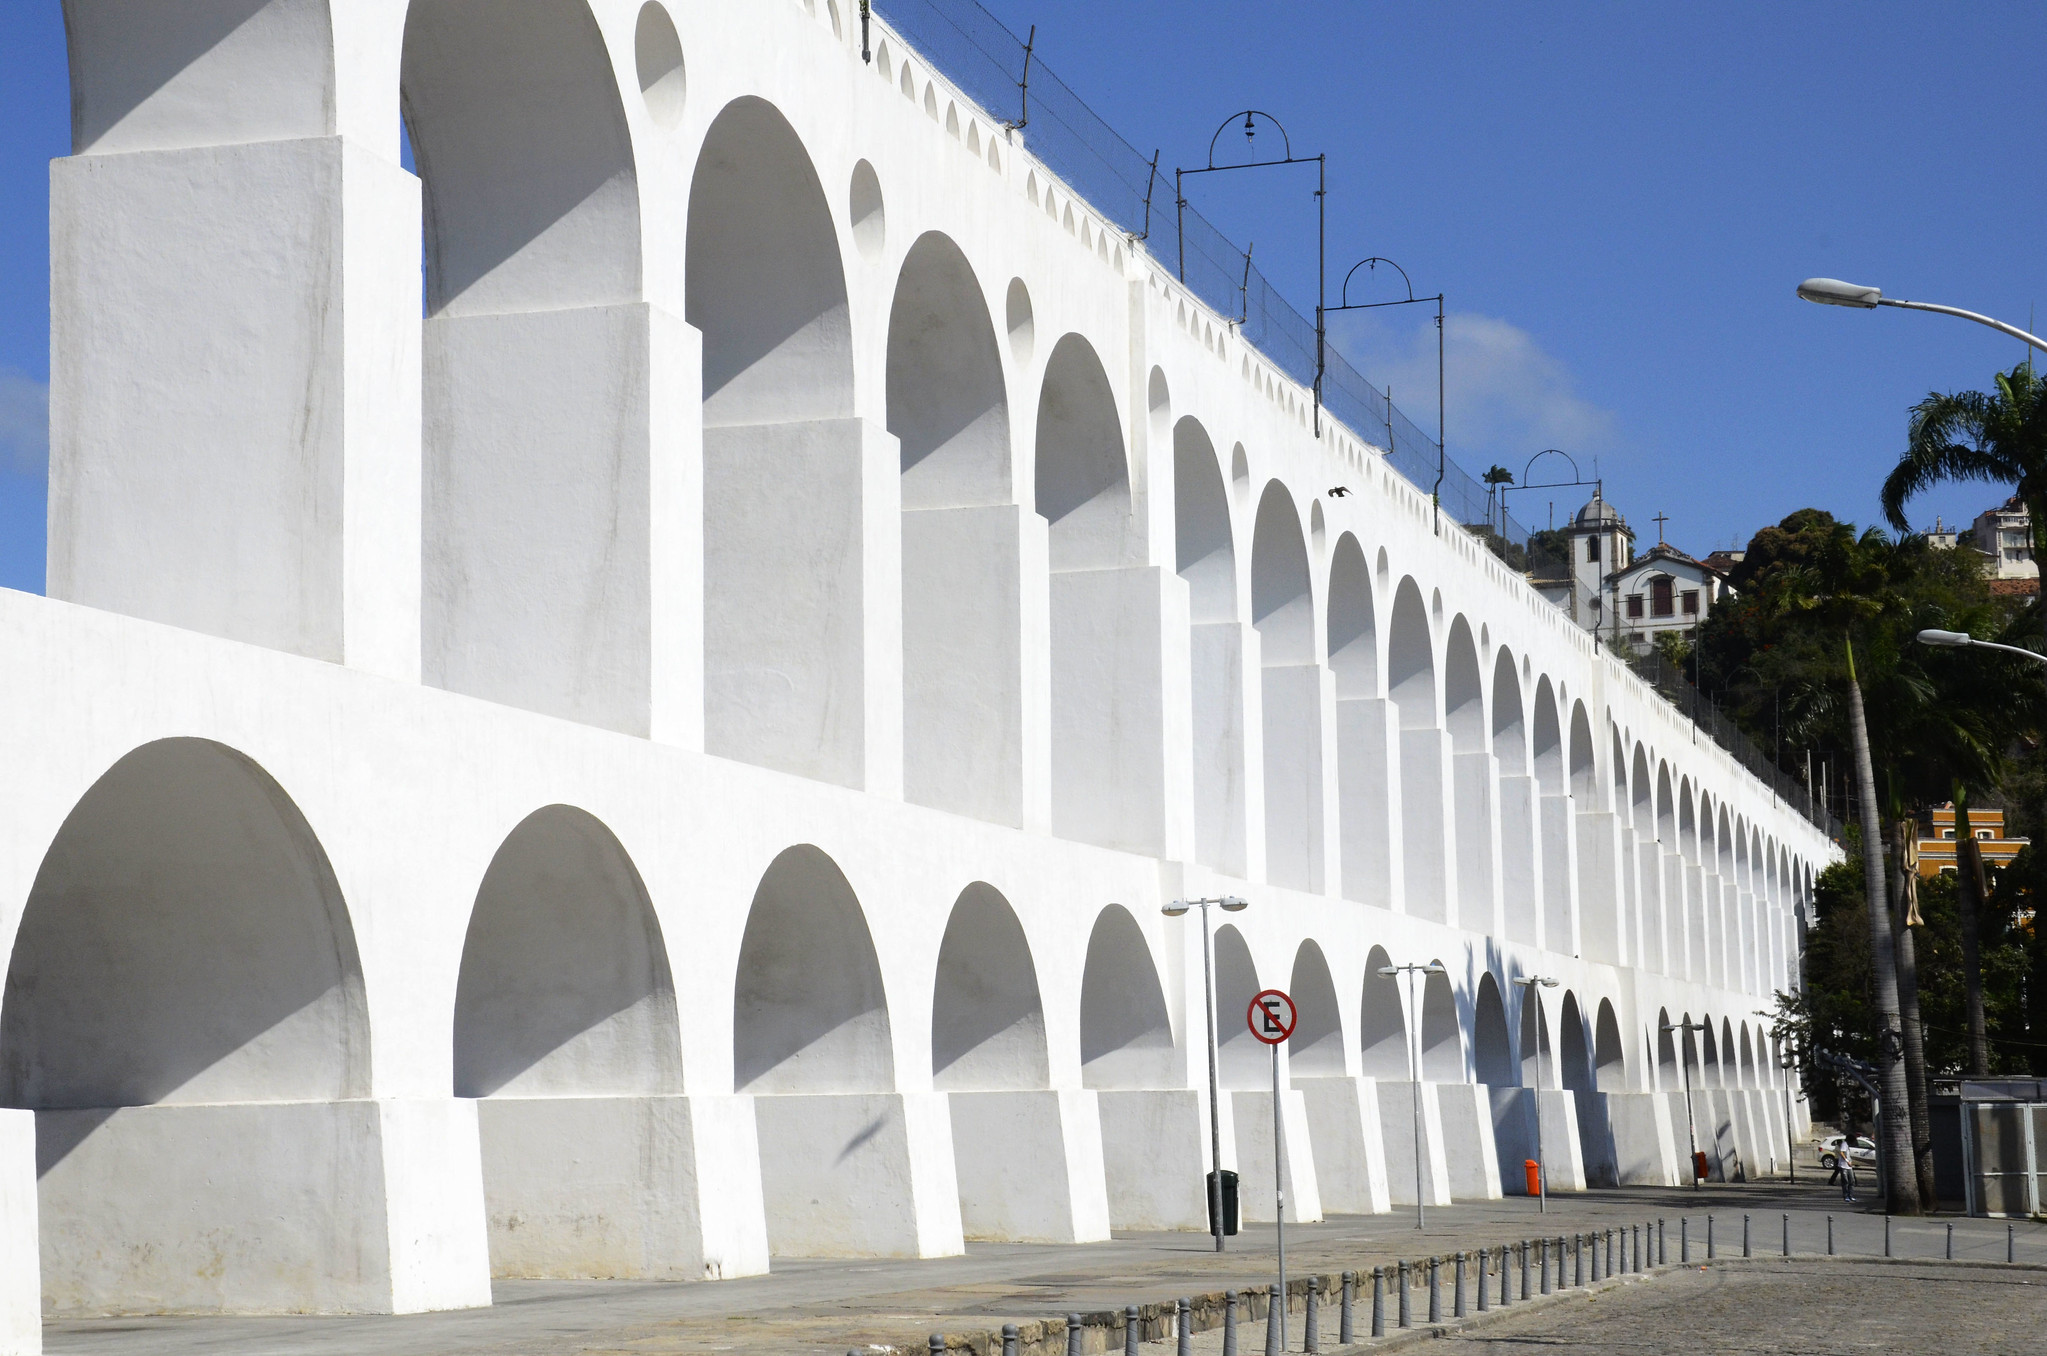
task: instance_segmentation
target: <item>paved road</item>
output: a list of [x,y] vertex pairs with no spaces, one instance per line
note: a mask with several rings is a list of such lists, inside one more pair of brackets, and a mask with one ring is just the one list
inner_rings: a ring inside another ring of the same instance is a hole
[[[145,1353],[263,1353],[268,1356],[522,1356],[615,1352],[842,1356],[850,1347],[919,1345],[927,1332],[970,1333],[1074,1311],[1102,1311],[1220,1290],[1261,1288],[1273,1280],[1273,1230],[1247,1229],[1220,1258],[1202,1235],[1124,1234],[1109,1243],[1075,1246],[973,1244],[964,1257],[918,1261],[777,1261],[770,1276],[704,1283],[499,1282],[492,1308],[402,1317],[153,1317],[53,1322],[44,1331],[49,1352],[123,1356]],[[1752,1218],[1752,1245],[1758,1253],[1781,1249],[1782,1215],[1791,1214],[1793,1252],[1824,1251],[1827,1213],[1834,1213],[1836,1247],[1841,1253],[1881,1254],[1882,1217],[1844,1213],[1836,1194],[1803,1181],[1711,1186],[1700,1192],[1646,1189],[1578,1193],[1553,1199],[1545,1217],[1525,1198],[1430,1209],[1425,1230],[1415,1230],[1411,1214],[1341,1218],[1287,1229],[1290,1274],[1331,1273],[1526,1239],[1665,1218],[1669,1261],[1679,1261],[1680,1219],[1688,1219],[1701,1256],[1709,1210],[1722,1254],[1740,1253],[1742,1214]],[[2001,1262],[2007,1243],[2003,1221],[1955,1219],[1956,1257]],[[1944,1221],[1896,1221],[1892,1245],[1899,1256],[1941,1257],[1946,1239]],[[2047,1225],[2019,1224],[2013,1234],[2019,1260],[2047,1263]]]
[[1530,1310],[1450,1335],[1451,1351],[1502,1356],[1541,1351],[1569,1356],[1697,1356],[1701,1353],[1785,1353],[1789,1356],[1864,1356],[1872,1352],[1948,1352],[1987,1356],[2040,1352],[2047,1347],[2047,1272],[1986,1266],[1904,1266],[1812,1259],[1744,1266],[1679,1269],[1644,1283]]

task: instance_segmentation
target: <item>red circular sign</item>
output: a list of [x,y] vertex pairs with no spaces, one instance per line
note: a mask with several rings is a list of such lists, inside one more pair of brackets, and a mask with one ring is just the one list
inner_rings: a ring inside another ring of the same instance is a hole
[[1292,1035],[1298,1020],[1295,1005],[1290,996],[1281,990],[1267,989],[1255,995],[1247,1010],[1247,1024],[1255,1038],[1268,1045],[1277,1045],[1284,1042]]

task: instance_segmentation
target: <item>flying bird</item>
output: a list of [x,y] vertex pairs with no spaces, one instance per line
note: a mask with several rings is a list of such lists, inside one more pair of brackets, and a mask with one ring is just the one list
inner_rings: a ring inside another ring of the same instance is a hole
[[1350,490],[1344,486],[1340,485],[1330,488],[1327,492],[1332,498],[1340,498],[1349,494]]

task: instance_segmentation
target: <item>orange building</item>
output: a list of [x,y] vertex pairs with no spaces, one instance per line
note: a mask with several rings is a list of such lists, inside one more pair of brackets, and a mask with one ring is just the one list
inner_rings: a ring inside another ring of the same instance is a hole
[[[1951,803],[1931,810],[1930,835],[1920,839],[1918,845],[1918,874],[1924,878],[1957,870],[1956,843],[1956,811]],[[1969,814],[1971,831],[1977,840],[1986,866],[2001,866],[2012,860],[2029,841],[2025,838],[2007,838],[2004,831],[2004,811],[1994,808],[1972,808]]]

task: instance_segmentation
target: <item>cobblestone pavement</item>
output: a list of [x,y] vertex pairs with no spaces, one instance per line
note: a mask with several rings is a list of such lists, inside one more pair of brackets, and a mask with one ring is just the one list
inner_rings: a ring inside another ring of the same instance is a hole
[[[918,1261],[776,1260],[771,1275],[704,1283],[511,1281],[497,1284],[492,1308],[399,1317],[149,1317],[54,1321],[44,1327],[47,1351],[96,1356],[192,1353],[277,1356],[591,1356],[597,1353],[741,1353],[745,1356],[842,1356],[851,1348],[922,1348],[926,1334],[984,1335],[1010,1322],[1056,1321],[1064,1313],[1120,1314],[1126,1305],[1169,1305],[1174,1298],[1230,1290],[1261,1290],[1274,1279],[1273,1229],[1254,1225],[1218,1256],[1201,1234],[1122,1234],[1110,1243],[1070,1246],[972,1244],[964,1257]],[[1429,1209],[1425,1230],[1416,1230],[1412,1213],[1334,1219],[1287,1228],[1289,1275],[1330,1274],[1546,1236],[1665,1221],[1666,1260],[1676,1265],[1687,1233],[1697,1258],[1705,1255],[1705,1217],[1714,1217],[1714,1247],[1721,1257],[1740,1255],[1743,1214],[1750,1216],[1752,1250],[1759,1255],[1781,1251],[1784,1216],[1789,1215],[1794,1253],[1823,1253],[1830,1213],[1838,1252],[1880,1256],[1885,1236],[1881,1215],[1845,1212],[1837,1194],[1804,1177],[1797,1183],[1713,1184],[1698,1192],[1641,1188],[1577,1193],[1553,1198],[1545,1216],[1526,1197]],[[2008,1240],[2004,1221],[1953,1219],[1956,1259],[2003,1262]],[[1941,1258],[1949,1220],[1894,1221],[1892,1249],[1900,1257]],[[2009,1236],[2018,1261],[2047,1264],[2047,1225],[2018,1223]],[[1120,1332],[1091,1331],[1089,1353],[1121,1344]],[[1240,1350],[1262,1352],[1262,1325],[1241,1334]],[[1325,1309],[1322,1330],[1332,1346],[1338,1317]]]
[[2047,1272],[1976,1265],[1886,1265],[1874,1262],[1793,1259],[1740,1266],[1681,1268],[1653,1280],[1498,1318],[1486,1325],[1448,1334],[1451,1350],[1509,1354],[1541,1351],[1583,1356],[1695,1356],[1705,1353],[1794,1353],[1798,1356],[1858,1356],[1870,1352],[1945,1352],[1999,1356],[2047,1350]]

